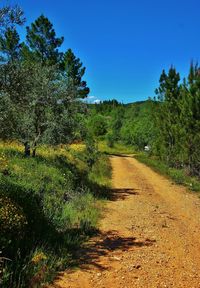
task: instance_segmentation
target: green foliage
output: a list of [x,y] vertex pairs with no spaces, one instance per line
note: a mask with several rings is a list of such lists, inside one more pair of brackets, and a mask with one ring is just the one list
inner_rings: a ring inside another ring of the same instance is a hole
[[111,185],[110,181],[112,174],[111,176],[111,171],[112,171],[110,163],[108,159],[109,158],[104,155],[100,155],[97,160],[92,167],[92,168],[89,173],[89,179],[93,182],[97,182],[97,183],[106,187],[110,187]]
[[95,202],[95,200],[91,193],[87,192],[84,191],[84,194],[80,193],[81,194],[77,193],[70,202],[66,205],[61,217],[61,221],[67,222],[68,227],[78,227],[82,230],[86,232],[87,232],[91,229],[96,227],[99,217],[99,210]]
[[89,107],[91,110],[95,110],[95,113],[99,113],[103,115],[111,115],[109,114],[118,107],[122,106],[124,105],[120,103],[115,99],[111,99],[113,100],[107,100],[103,101],[98,104],[90,104]]
[[157,157],[148,155],[143,153],[140,153],[135,155],[136,159],[149,166],[155,170],[155,171],[164,175],[168,177],[174,181],[175,183],[184,185],[193,191],[200,191],[200,183],[198,178],[189,176],[187,173],[187,170],[181,169],[171,168]]
[[184,79],[182,84],[179,84],[180,76],[172,66],[167,74],[163,71],[160,78],[160,85],[156,92],[158,96],[155,103],[157,108],[154,114],[155,118],[154,122],[157,129],[157,135],[153,152],[172,167],[179,168],[184,167],[192,175],[200,176],[199,155],[200,131],[199,127],[200,119],[199,117],[200,113],[199,109],[200,99],[200,81],[199,66],[192,63],[189,72],[188,80]]
[[[31,280],[38,285],[51,279],[55,275],[55,271],[66,268],[69,264],[72,258],[72,250],[77,248],[96,228],[100,214],[100,205],[96,198],[100,196],[100,191],[102,186],[109,185],[109,178],[111,169],[107,158],[100,155],[94,157],[92,168],[87,165],[88,150],[83,148],[77,144],[78,150],[74,150],[74,154],[68,147],[54,149],[47,146],[39,148],[37,158],[24,158],[23,153],[23,147],[16,144],[0,143],[0,150],[1,155],[0,162],[0,226],[1,230],[0,243],[2,251],[2,256],[10,259],[13,261],[3,261],[4,270],[1,287],[27,287]],[[42,274],[41,278],[37,276]]]
[[12,62],[18,58],[20,49],[19,36],[16,29],[16,26],[23,25],[25,21],[24,14],[22,10],[19,6],[16,5],[12,7],[8,5],[1,8],[0,9],[0,63],[7,61],[11,61]]
[[123,107],[117,107],[119,108],[114,111],[113,112],[113,117],[111,127],[111,129],[113,137],[116,141],[120,139],[120,129],[122,128],[124,119],[124,112],[125,112]]
[[13,6],[7,5],[1,8],[0,9],[0,30],[1,34],[5,32],[6,29],[14,27],[17,25],[23,25],[25,21],[24,14],[21,8],[17,5]]
[[106,138],[108,147],[111,148],[113,148],[114,147],[115,139],[114,135],[110,132],[111,133],[108,133]]
[[99,141],[98,146],[98,150],[103,153],[110,155],[117,154],[115,155],[128,154],[133,154],[135,152],[135,148],[134,147],[123,143],[117,142],[114,143],[113,147],[110,147],[107,143],[106,141]]
[[72,90],[68,93],[76,94],[76,98],[86,98],[90,91],[85,80],[84,82],[82,79],[85,73],[85,67],[82,67],[83,64],[79,61],[81,60],[75,56],[71,49],[68,49],[68,50],[64,55],[62,64],[64,72],[65,73],[68,80],[68,85],[70,90]]
[[1,53],[7,56],[6,59],[7,60],[11,62],[13,62],[18,59],[20,52],[20,45],[19,41],[20,41],[19,35],[16,30],[15,28],[7,28],[7,29],[4,34],[5,35],[1,35],[0,40],[0,49]]
[[57,38],[51,22],[46,17],[42,15],[33,23],[27,29],[27,43],[20,43],[20,39],[17,31],[17,24],[23,24],[22,12],[17,8],[6,7],[2,11],[4,26],[0,34],[0,54],[2,61],[0,64],[0,102],[1,106],[0,111],[0,135],[2,139],[18,139],[27,146],[31,147],[33,156],[35,156],[38,144],[43,143],[49,143],[53,144],[68,143],[78,139],[81,140],[84,134],[83,126],[84,122],[82,115],[86,113],[85,105],[79,99],[87,96],[89,89],[86,82],[82,78],[85,72],[85,67],[83,67],[80,59],[76,57],[70,49],[64,54],[59,51],[59,48],[63,42],[63,37]]
[[[112,100],[113,101],[106,101],[94,106],[98,106],[96,107],[91,107],[91,112],[88,118],[88,128],[94,135],[100,139],[100,134],[104,135],[100,140],[106,139],[107,143],[110,148],[114,147],[118,142],[127,145],[132,145],[134,149],[138,149],[143,150],[145,145],[152,145],[156,136],[156,130],[154,124],[152,115],[155,108],[155,103],[152,101],[140,102],[126,105],[120,104],[116,101]],[[106,129],[107,130],[103,129],[106,125]],[[100,133],[101,129],[104,130]],[[100,105],[100,108],[96,108]],[[105,108],[105,111],[102,110]]]
[[27,27],[27,35],[26,37],[28,46],[31,52],[34,54],[36,61],[41,61],[42,63],[43,64],[54,65],[60,62],[62,54],[58,51],[58,49],[61,45],[63,43],[64,39],[63,37],[59,38],[57,38],[51,22],[43,15],[42,15],[36,19],[34,23],[32,23],[30,27]]
[[143,150],[145,145],[151,145],[154,140],[155,136],[155,129],[153,126],[152,112],[154,108],[153,102],[149,100],[144,103],[138,104],[133,105],[129,107],[126,108],[128,108],[125,114],[125,118],[120,133],[120,138],[125,144],[132,145],[136,148],[140,150]]
[[92,116],[91,116],[89,120],[88,127],[90,132],[95,136],[96,136],[96,137],[105,135],[107,131],[107,123],[105,117],[99,114],[96,115]]
[[24,23],[23,11],[18,7],[7,6],[0,9],[0,138],[9,141],[18,140],[25,145],[25,156],[29,156],[29,146],[32,151],[32,155],[36,157],[36,150],[39,144],[52,144],[54,148],[46,146],[40,149],[36,158],[24,157],[23,152],[23,146],[13,143],[0,143],[0,227],[1,231],[0,242],[2,257],[0,257],[0,278],[0,287],[38,287],[55,275],[55,271],[66,268],[71,258],[71,251],[81,243],[95,229],[99,215],[99,206],[95,197],[95,191],[100,184],[89,179],[89,170],[97,161],[97,152],[93,144],[87,145],[87,152],[81,151],[76,158],[70,149],[56,148],[55,145],[83,140],[86,136],[85,121],[84,116],[87,111],[84,103],[79,99],[86,97],[89,92],[87,85],[83,78],[86,69],[70,48],[65,54],[59,51],[64,37],[58,38],[51,22],[43,14],[27,28],[26,43],[22,43],[16,28]]
[[13,104],[8,94],[5,94],[0,97],[0,119],[1,123],[0,130],[0,138],[3,139],[12,139],[15,137],[16,133],[16,123],[19,121],[17,115],[18,117],[18,112],[16,108]]
[[156,89],[157,98],[160,103],[157,110],[155,115],[156,117],[156,124],[159,128],[159,133],[162,138],[162,142],[160,141],[159,145],[163,147],[162,152],[165,150],[164,154],[166,155],[166,161],[171,165],[174,160],[175,156],[177,153],[176,145],[175,144],[180,136],[179,134],[180,130],[180,107],[179,102],[181,97],[179,84],[180,78],[179,73],[177,73],[175,68],[171,67],[167,75],[163,69],[163,71],[160,77],[160,85],[158,89]]
[[88,135],[86,141],[85,140],[86,146],[86,150],[85,148],[86,154],[86,160],[89,167],[92,167],[95,162],[98,158],[99,154],[98,156],[98,150],[97,145],[93,137],[91,136],[93,135]]

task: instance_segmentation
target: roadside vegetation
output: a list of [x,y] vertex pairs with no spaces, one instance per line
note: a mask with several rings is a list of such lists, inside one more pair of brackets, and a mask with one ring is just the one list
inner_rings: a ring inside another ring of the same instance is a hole
[[144,152],[140,152],[134,155],[134,157],[141,162],[152,168],[155,171],[171,179],[174,183],[183,185],[187,187],[189,189],[193,191],[199,192],[200,190],[200,180],[198,177],[194,176],[187,175],[185,170],[183,169],[170,167],[168,164],[161,160],[157,157],[150,155]]
[[107,155],[115,155],[130,154],[134,154],[135,152],[135,151],[134,147],[130,146],[131,145],[126,145],[121,142],[117,142],[113,143],[112,147],[109,146],[106,140],[99,140],[98,143],[98,150],[103,153]]
[[41,146],[38,150],[38,155],[34,158],[25,158],[23,154],[23,146],[15,142],[11,143],[0,142],[0,224],[1,234],[0,238],[1,252],[0,264],[1,276],[1,287],[38,287],[54,278],[56,271],[65,269],[73,264],[73,252],[91,235],[97,230],[102,204],[100,199],[104,199],[107,195],[101,195],[101,191],[108,191],[110,176],[109,160],[100,154],[96,155],[92,168],[88,163],[88,157],[86,146],[76,144],[71,147],[67,145],[60,147]]
[[152,105],[149,111],[152,115],[153,128],[151,138],[147,143],[151,149],[147,154],[138,155],[138,159],[139,159],[160,172],[171,177],[176,183],[183,184],[195,191],[200,191],[200,185],[199,181],[200,175],[200,160],[199,147],[200,143],[199,139],[200,135],[200,104],[200,68],[198,64],[192,62],[189,71],[188,76],[182,79],[180,75],[172,65],[167,73],[165,70],[163,70],[159,81],[159,87],[155,90],[156,96],[152,101]]
[[58,37],[49,19],[43,15],[39,16],[26,30],[26,40],[22,42],[18,33],[18,27],[23,26],[26,20],[22,10],[17,6],[0,7],[0,155],[0,287],[7,288],[40,287],[54,278],[57,271],[63,270],[74,264],[73,260],[75,251],[98,229],[98,222],[101,212],[102,202],[108,195],[111,173],[110,163],[107,157],[98,151],[95,139],[89,134],[86,124],[88,109],[86,104],[81,100],[87,97],[89,89],[84,78],[85,68],[79,58],[69,49],[65,52],[61,52],[60,48],[64,40],[64,37]]

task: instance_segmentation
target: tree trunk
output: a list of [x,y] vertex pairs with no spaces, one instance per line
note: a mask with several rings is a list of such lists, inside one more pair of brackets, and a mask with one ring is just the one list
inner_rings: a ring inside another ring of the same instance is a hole
[[24,153],[25,157],[29,157],[30,155],[30,146],[28,142],[25,142],[24,145]]
[[[37,136],[35,138],[33,144],[32,157],[35,157],[36,155],[37,143],[39,139],[40,135],[40,131]],[[38,128],[37,131],[39,130]]]
[[32,157],[34,158],[36,155],[36,151],[37,145],[36,140],[33,145]]

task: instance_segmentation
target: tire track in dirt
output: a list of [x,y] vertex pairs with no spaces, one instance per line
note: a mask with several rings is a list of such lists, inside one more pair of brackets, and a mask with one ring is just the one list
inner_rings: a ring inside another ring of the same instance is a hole
[[200,227],[200,201],[196,195],[189,192],[183,187],[175,185],[132,157],[124,156],[125,157],[113,156],[111,160],[113,171],[112,183],[113,187],[111,199],[107,204],[100,225],[100,231],[99,235],[89,240],[77,254],[80,269],[66,271],[60,274],[51,287],[58,288],[129,288],[135,287],[150,288],[174,287],[179,288],[200,288],[200,239],[199,235]]

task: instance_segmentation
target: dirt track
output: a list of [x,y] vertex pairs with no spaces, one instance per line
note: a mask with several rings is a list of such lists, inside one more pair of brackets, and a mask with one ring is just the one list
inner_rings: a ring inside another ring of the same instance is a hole
[[58,288],[131,288],[139,287],[146,288],[154,288],[171,287],[200,288],[200,201],[196,195],[186,191],[186,189],[180,186],[174,185],[168,180],[154,172],[149,168],[130,157],[119,157],[113,156],[111,159],[113,170],[113,191],[112,200],[108,202],[105,210],[104,217],[101,221],[100,228],[101,234],[97,237],[92,238],[79,253],[80,263],[80,269],[63,272],[51,287]]

